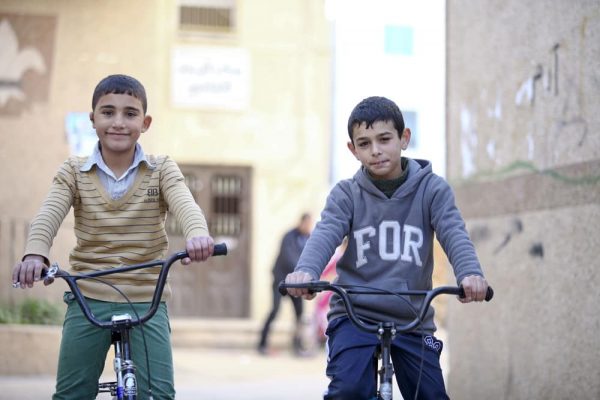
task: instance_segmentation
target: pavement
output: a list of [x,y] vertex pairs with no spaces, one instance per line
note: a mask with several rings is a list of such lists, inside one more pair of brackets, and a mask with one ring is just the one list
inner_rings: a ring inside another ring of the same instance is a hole
[[[265,356],[251,349],[218,349],[173,347],[173,352],[175,371],[175,383],[178,400],[300,400],[321,399],[329,380],[325,377],[326,356],[324,350],[319,348],[312,356],[298,357],[283,349]],[[55,375],[35,375],[33,376],[0,376],[0,400],[35,400],[50,399],[54,388]],[[393,398],[402,400],[402,398],[395,384]],[[111,370],[102,375],[107,380],[112,379]],[[110,395],[102,394],[97,399],[110,399]]]
[[[217,349],[174,347],[173,351],[177,400],[234,400],[278,400],[282,399],[293,400],[320,399],[327,385],[327,379],[324,374],[326,360],[324,351],[320,350],[311,356],[296,357],[284,349],[264,357],[252,349]],[[35,376],[0,376],[0,399],[40,400],[51,398],[54,386],[54,375],[37,375]],[[97,399],[110,399],[109,395],[102,395]]]
[[[325,349],[315,344],[309,356],[296,357],[282,344],[288,342],[290,330],[274,331],[272,341],[276,343],[275,350],[266,355],[259,354],[248,342],[248,337],[256,337],[255,327],[235,322],[228,322],[227,329],[223,329],[223,321],[213,324],[221,330],[211,331],[213,326],[206,322],[174,321],[172,327],[177,328],[172,331],[175,384],[178,400],[299,400],[322,399],[323,392],[327,388],[328,380],[325,375],[326,359]],[[53,372],[45,375],[0,375],[0,400],[10,399],[31,400],[50,399],[53,392],[55,376]],[[108,361],[102,381],[114,380],[111,361]],[[442,353],[441,365],[444,372],[448,373],[447,350]],[[9,362],[19,362],[18,354],[23,350],[15,349],[16,353]],[[395,383],[393,399],[402,399]],[[444,341],[446,337],[444,329],[435,334]],[[111,399],[108,394],[102,394],[97,399]],[[226,332],[236,332],[236,336],[228,336]]]

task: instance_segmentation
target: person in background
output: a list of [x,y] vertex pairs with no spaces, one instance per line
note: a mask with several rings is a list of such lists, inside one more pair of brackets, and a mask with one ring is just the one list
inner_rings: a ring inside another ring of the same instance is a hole
[[[322,346],[325,345],[327,337],[325,333],[328,325],[327,315],[330,309],[329,305],[330,299],[333,294],[331,291],[324,291],[317,294],[315,301],[316,302],[312,321],[314,334],[317,343]],[[346,249],[348,243],[348,239],[346,236],[343,240],[341,245],[336,249],[334,254],[321,274],[320,280],[332,282],[337,278],[336,266],[338,261],[343,255]]]
[[[258,352],[264,355],[268,355],[268,341],[271,325],[278,313],[280,307],[282,295],[279,293],[278,288],[279,283],[284,280],[287,275],[293,271],[314,226],[314,221],[310,213],[303,213],[297,226],[287,232],[282,239],[279,252],[272,270],[273,278],[272,290],[273,294],[273,301],[272,308],[263,326],[258,345]],[[303,311],[303,303],[301,298],[289,297],[293,303],[295,315],[296,324],[292,340],[292,348],[295,355],[302,355],[303,351],[303,347],[301,337],[301,326]]]

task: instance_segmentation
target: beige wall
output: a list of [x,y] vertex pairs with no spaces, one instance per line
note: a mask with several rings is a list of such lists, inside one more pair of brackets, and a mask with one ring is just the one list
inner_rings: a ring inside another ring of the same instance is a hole
[[449,333],[450,363],[448,383],[451,397],[463,399],[583,399],[600,398],[600,336],[598,249],[600,242],[600,57],[600,5],[597,1],[493,0],[483,2],[452,0],[447,2],[447,94],[448,176],[456,188],[458,202],[465,216],[489,281],[496,290],[495,299],[489,304],[463,306],[451,301],[449,311]]
[[[251,264],[252,272],[252,317],[262,319],[270,304],[270,271],[281,236],[286,229],[295,224],[300,213],[306,210],[318,213],[327,192],[330,119],[330,63],[329,28],[325,19],[322,0],[237,1],[237,28],[235,33],[226,37],[211,35],[181,35],[177,28],[177,0],[151,1],[61,1],[7,0],[0,3],[0,13],[55,17],[55,29],[49,29],[46,35],[53,35],[52,60],[45,74],[49,84],[47,98],[29,102],[23,111],[12,115],[0,114],[0,134],[2,138],[0,184],[5,188],[0,198],[1,255],[3,266],[0,281],[8,282],[10,268],[22,250],[24,230],[45,196],[54,172],[69,153],[64,130],[64,116],[71,111],[90,111],[92,90],[100,79],[111,73],[131,74],[144,83],[148,94],[149,112],[154,118],[151,129],[140,139],[146,152],[169,154],[179,163],[248,166],[253,167]],[[243,48],[249,53],[251,69],[249,106],[241,111],[182,109],[173,107],[170,100],[170,57],[173,46],[192,45]],[[64,263],[73,241],[69,216],[55,244],[52,256]],[[12,302],[26,295],[20,291],[3,291],[0,299]],[[64,287],[49,290],[35,289],[36,295],[54,298]]]

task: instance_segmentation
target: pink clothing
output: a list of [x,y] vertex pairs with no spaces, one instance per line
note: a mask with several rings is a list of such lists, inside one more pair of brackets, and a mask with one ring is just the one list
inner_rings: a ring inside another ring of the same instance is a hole
[[[319,341],[324,342],[326,339],[325,333],[328,325],[327,316],[329,309],[329,302],[333,292],[329,291],[323,291],[317,295],[316,300],[315,298],[316,304],[314,311],[313,320],[316,331],[316,335]],[[339,248],[334,254],[323,271],[320,278],[322,280],[331,282],[337,277],[336,268],[337,261],[341,258],[343,252]]]

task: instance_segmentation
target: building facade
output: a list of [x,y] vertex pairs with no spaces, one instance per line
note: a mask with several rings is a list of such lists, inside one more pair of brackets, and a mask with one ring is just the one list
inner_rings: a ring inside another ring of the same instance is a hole
[[[0,197],[0,252],[4,266],[0,280],[9,282],[11,266],[21,257],[29,223],[39,207],[60,164],[71,154],[85,154],[95,140],[89,125],[92,92],[98,81],[109,74],[122,73],[137,77],[146,87],[152,126],[139,140],[147,154],[169,154],[182,167],[188,184],[206,214],[215,240],[228,242],[230,254],[193,270],[173,272],[173,282],[181,287],[171,303],[172,315],[253,319],[265,315],[271,303],[271,268],[283,233],[294,225],[303,211],[318,213],[328,189],[330,106],[330,34],[321,0],[250,1],[234,0],[142,0],[126,1],[8,0],[0,3],[0,32],[1,64],[0,89],[1,183],[5,189]],[[53,246],[52,258],[65,266],[74,241],[72,213],[65,221]],[[12,304],[30,295],[59,300],[65,285],[58,282],[49,288],[40,287],[29,291],[1,291],[1,301]],[[169,225],[173,252],[183,245],[176,226]]]

